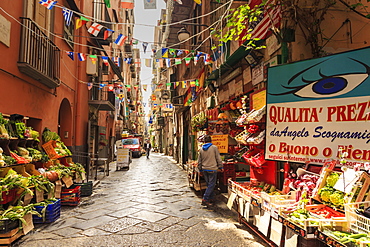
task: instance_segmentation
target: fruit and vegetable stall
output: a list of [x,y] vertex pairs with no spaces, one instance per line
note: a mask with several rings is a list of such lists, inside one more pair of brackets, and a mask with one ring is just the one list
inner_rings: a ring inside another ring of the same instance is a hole
[[306,169],[298,168],[295,178],[286,179],[282,190],[278,190],[275,186],[262,181],[238,182],[229,179],[229,195],[228,208],[234,208],[238,213],[240,222],[244,223],[257,233],[268,243],[273,246],[370,246],[370,176],[366,170],[341,166],[335,161],[327,161],[318,173],[310,172],[307,164]]
[[83,165],[72,161],[72,153],[65,145],[57,133],[45,128],[41,134],[37,131],[26,125],[23,117],[7,118],[0,113],[0,245],[8,245],[20,237],[28,233],[37,225],[46,224],[56,221],[60,216],[61,206],[79,206],[81,196],[89,196],[92,192],[92,181],[88,181],[86,177],[86,173]]

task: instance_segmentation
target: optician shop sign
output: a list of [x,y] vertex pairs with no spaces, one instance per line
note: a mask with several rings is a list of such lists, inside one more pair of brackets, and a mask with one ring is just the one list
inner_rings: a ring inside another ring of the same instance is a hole
[[353,166],[357,163],[370,162],[370,47],[320,58],[298,62],[290,64],[268,68],[267,106],[266,159],[277,160],[288,160],[303,163],[307,161],[311,163],[322,164],[328,159],[338,159],[340,149],[348,153],[347,164]]

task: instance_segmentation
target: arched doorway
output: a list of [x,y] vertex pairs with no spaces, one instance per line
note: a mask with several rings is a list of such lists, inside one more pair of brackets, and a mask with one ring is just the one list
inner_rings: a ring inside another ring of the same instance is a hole
[[58,122],[58,133],[61,138],[62,142],[67,146],[72,146],[72,112],[70,103],[68,99],[64,98],[61,103],[59,111]]

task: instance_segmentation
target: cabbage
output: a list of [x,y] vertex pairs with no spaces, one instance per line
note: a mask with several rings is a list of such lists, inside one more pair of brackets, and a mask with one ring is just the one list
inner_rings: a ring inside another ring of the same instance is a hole
[[322,201],[326,202],[330,202],[330,197],[331,195],[334,191],[334,189],[330,187],[324,187],[320,189],[318,193]]
[[343,206],[344,204],[344,196],[343,192],[339,191],[335,191],[334,193],[330,195],[330,202],[336,206]]
[[334,187],[334,186],[338,180],[339,178],[339,173],[333,172],[331,172],[330,175],[327,176],[326,181],[326,186]]

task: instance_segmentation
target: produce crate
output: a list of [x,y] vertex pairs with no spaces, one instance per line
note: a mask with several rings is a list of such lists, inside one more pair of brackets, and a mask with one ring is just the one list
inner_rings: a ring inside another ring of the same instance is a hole
[[82,197],[86,196],[90,196],[92,193],[93,185],[92,181],[89,181],[85,183],[74,183],[74,185],[79,186],[81,186],[80,192],[80,196]]
[[220,172],[220,180],[219,180],[223,185],[227,185],[228,183],[228,179],[230,178],[235,181],[236,179],[236,174],[235,163],[224,163],[223,166],[224,170],[221,174]]
[[3,234],[15,229],[19,227],[19,220],[15,220],[3,219],[4,220],[0,220],[0,234]]
[[4,204],[8,203],[12,201],[16,198],[16,195],[17,189],[10,189],[12,190],[2,192],[2,200],[0,200],[0,204]]
[[[45,217],[38,217],[37,215],[33,215],[33,223],[39,224],[40,223],[50,223],[56,221],[60,216],[61,204],[61,200],[59,199],[53,203],[46,205]],[[45,206],[35,206],[35,210],[41,214],[41,215],[44,213],[42,212],[45,207]]]
[[0,246],[10,246],[11,244],[22,236],[24,235],[23,231],[18,227],[14,229],[9,231],[10,232],[0,234]]
[[362,202],[345,204],[345,214],[349,229],[353,232],[358,233],[365,233],[369,235],[370,235],[370,218],[368,218],[364,216],[357,213],[356,210],[363,210],[370,206],[370,201],[364,201],[366,202]]
[[71,206],[75,206],[79,205],[80,201],[80,190],[81,186],[72,185],[71,187],[67,188],[62,188],[61,197],[61,205]]

